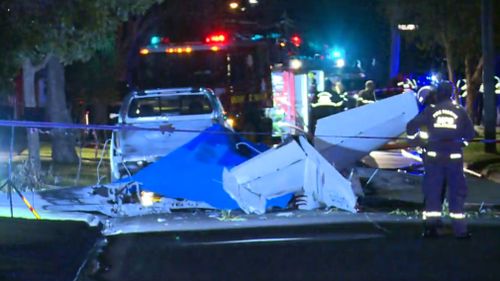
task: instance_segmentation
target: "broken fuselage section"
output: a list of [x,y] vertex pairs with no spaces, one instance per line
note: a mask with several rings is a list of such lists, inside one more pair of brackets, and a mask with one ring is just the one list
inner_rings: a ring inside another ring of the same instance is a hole
[[[227,139],[217,139],[210,128],[200,135],[204,137],[196,138],[168,154],[158,161],[159,165],[151,165],[141,170],[133,180],[141,182],[144,189],[169,198],[183,198],[187,200],[207,202],[216,209],[232,209],[239,208],[248,213],[264,214],[270,207],[289,207],[285,202],[293,196],[300,196],[303,200],[300,209],[313,209],[321,207],[333,207],[356,213],[356,196],[350,182],[346,177],[346,171],[367,154],[404,133],[407,122],[418,113],[416,98],[412,93],[405,93],[330,116],[318,120],[314,146],[303,136],[288,140],[279,146],[265,150],[250,149],[253,154],[241,157],[241,141],[234,142],[234,136],[227,135]],[[245,147],[252,147],[252,143],[246,142]],[[193,169],[189,172],[185,172],[188,166]]]

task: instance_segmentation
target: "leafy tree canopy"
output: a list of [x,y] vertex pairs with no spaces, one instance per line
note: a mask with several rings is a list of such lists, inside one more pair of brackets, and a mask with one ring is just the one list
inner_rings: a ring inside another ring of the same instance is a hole
[[117,28],[120,23],[127,20],[131,15],[142,14],[153,5],[163,0],[67,0],[63,1],[53,0],[5,0],[0,3],[0,33],[5,43],[0,46],[3,58],[0,69],[2,77],[12,77],[24,59],[30,59],[35,63],[39,62],[49,54],[55,55],[63,64],[70,64],[76,61],[86,61],[98,50],[111,46]]
[[450,47],[450,51],[449,58],[456,60],[465,57],[466,54],[471,54],[480,55],[481,32],[480,19],[480,1],[454,0],[429,0],[413,1],[391,0],[382,2],[393,24],[414,24],[418,25],[418,30],[406,33],[407,37],[416,40],[419,47],[425,50],[431,50],[435,48],[444,49]]

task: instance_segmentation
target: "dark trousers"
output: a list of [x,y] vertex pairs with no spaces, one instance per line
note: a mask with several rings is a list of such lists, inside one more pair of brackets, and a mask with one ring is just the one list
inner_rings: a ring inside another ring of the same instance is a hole
[[[448,159],[450,160],[431,159],[427,158],[424,165],[425,171],[423,184],[423,188],[425,207],[425,212],[440,212],[442,209],[442,199],[447,183],[448,189],[448,198],[450,214],[459,215],[464,215],[464,206],[467,193],[467,188],[463,171],[463,159]],[[457,219],[452,217],[453,228],[456,235],[460,235],[468,231],[467,230],[465,219],[461,218]],[[431,218],[429,224],[433,223]],[[437,222],[439,220],[433,220]]]

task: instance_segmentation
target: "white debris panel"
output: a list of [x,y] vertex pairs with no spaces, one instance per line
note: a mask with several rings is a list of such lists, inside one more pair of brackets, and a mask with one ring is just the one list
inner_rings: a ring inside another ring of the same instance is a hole
[[331,163],[333,163],[336,169],[341,170],[352,167],[355,163],[370,152],[380,147],[394,138],[399,136],[406,131],[406,125],[412,118],[418,114],[418,107],[416,98],[414,93],[407,92],[369,104],[323,118],[318,120],[316,127],[314,145],[319,152]]
[[271,149],[229,170],[225,169],[223,173],[223,187],[238,204],[242,210],[248,213],[264,214],[266,210],[265,208],[267,200],[289,193],[304,194],[306,202],[305,209],[312,209],[320,206],[335,207],[355,213],[356,197],[352,190],[350,182],[340,175],[304,138],[300,136],[299,143],[293,140],[279,147]]

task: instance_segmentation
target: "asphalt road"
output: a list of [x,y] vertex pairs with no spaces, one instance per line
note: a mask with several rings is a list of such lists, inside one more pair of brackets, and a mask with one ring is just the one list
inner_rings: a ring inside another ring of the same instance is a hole
[[0,221],[0,280],[11,281],[57,281],[74,280],[83,262],[100,235],[98,229],[89,227],[84,222],[43,221],[3,218]]
[[430,240],[420,238],[420,225],[415,223],[386,223],[382,224],[360,223],[353,224],[312,225],[304,226],[207,231],[171,232],[120,235],[108,237],[108,243],[100,257],[101,270],[93,276],[95,280],[311,280],[482,280],[500,280],[500,225],[472,225],[471,229],[474,235],[472,239],[464,241],[449,237]]

